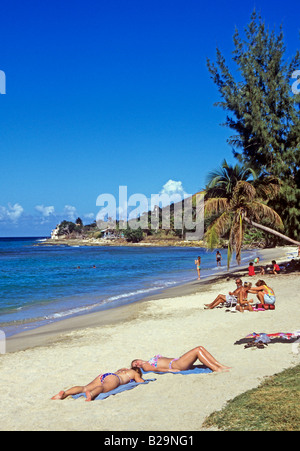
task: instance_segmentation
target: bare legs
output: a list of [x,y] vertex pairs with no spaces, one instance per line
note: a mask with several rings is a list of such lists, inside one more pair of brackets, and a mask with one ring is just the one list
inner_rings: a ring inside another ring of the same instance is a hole
[[189,369],[194,363],[198,360],[203,364],[215,372],[227,371],[230,368],[221,364],[202,346],[198,346],[185,354],[176,361],[172,362],[172,368],[182,371]]
[[257,296],[261,304],[265,304],[264,299],[264,293],[262,291],[258,291],[257,294]]
[[69,396],[84,393],[86,394],[86,401],[91,401],[95,399],[99,394],[108,392],[116,388],[120,385],[119,379],[116,376],[112,375],[106,377],[102,384],[99,377],[99,376],[93,381],[89,384],[85,386],[76,386],[71,388],[66,391],[62,391],[53,397],[52,396],[52,400],[63,400]]
[[211,303],[209,304],[205,304],[206,308],[208,309],[212,309],[219,305],[220,304],[226,302],[226,296],[221,294],[219,294],[215,300]]

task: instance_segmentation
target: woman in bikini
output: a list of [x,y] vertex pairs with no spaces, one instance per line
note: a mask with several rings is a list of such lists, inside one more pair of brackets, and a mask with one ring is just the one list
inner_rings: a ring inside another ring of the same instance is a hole
[[228,371],[230,368],[221,364],[202,346],[199,346],[189,351],[179,358],[168,358],[158,354],[152,358],[148,361],[143,360],[139,359],[133,360],[131,365],[133,369],[137,368],[141,368],[145,372],[149,371],[160,372],[178,372],[186,370],[191,369],[196,361],[199,360],[203,364],[215,372]]
[[198,276],[198,280],[200,280],[201,263],[201,258],[199,255],[197,260],[195,260],[195,264],[197,269]]
[[95,399],[99,394],[108,392],[115,389],[121,385],[125,385],[132,381],[139,383],[145,382],[142,378],[142,371],[138,368],[134,368],[128,369],[124,368],[119,370],[114,373],[105,373],[100,375],[92,382],[85,386],[76,386],[71,388],[66,391],[62,391],[50,399],[55,400],[63,400],[69,396],[84,393],[86,394],[86,401],[91,401]]

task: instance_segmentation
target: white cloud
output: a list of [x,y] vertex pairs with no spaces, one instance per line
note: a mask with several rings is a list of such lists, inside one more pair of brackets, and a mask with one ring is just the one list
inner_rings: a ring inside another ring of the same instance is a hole
[[23,207],[18,203],[11,205],[9,202],[8,207],[6,207],[0,206],[0,221],[10,221],[16,223],[23,213],[24,211]]
[[190,197],[190,195],[186,193],[183,187],[183,185],[181,181],[175,181],[171,179],[166,183],[165,183],[162,189],[159,194],[162,198],[162,207],[164,207],[168,205],[173,202],[178,202],[185,199],[186,198]]
[[178,194],[183,198],[187,197],[188,195],[185,191],[183,187],[183,185],[181,181],[175,181],[171,179],[163,186],[163,187],[160,193],[161,194],[166,194],[170,196]]
[[55,214],[55,210],[54,206],[50,206],[38,205],[34,208],[38,211],[45,217],[50,217],[48,216],[53,215]]
[[76,220],[78,216],[77,212],[76,207],[68,205],[65,205],[63,214],[67,217],[65,218],[71,221],[75,221]]

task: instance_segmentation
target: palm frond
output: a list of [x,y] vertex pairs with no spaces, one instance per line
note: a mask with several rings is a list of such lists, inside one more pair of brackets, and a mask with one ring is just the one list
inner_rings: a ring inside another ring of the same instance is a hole
[[220,238],[230,230],[232,223],[232,216],[229,212],[225,212],[219,217],[209,226],[205,235],[205,238],[207,242],[208,246],[211,250],[217,247]]
[[256,190],[252,184],[246,181],[239,181],[236,186],[233,192],[232,201],[234,205],[240,204],[244,201],[250,201],[256,198]]
[[205,205],[204,209],[205,217],[210,216],[214,214],[218,214],[223,213],[223,212],[228,210],[229,206],[229,202],[228,202],[227,198],[213,198],[205,201]]
[[255,186],[257,194],[257,196],[265,200],[270,200],[275,198],[278,194],[280,190],[282,184],[281,182],[277,177],[270,175],[271,176],[266,176],[262,179],[258,179],[254,181],[253,185]]
[[249,202],[248,207],[246,204],[247,212],[247,217],[249,217],[249,219],[253,219],[257,221],[264,219],[267,219],[273,226],[279,228],[281,231],[283,228],[283,223],[281,218],[275,210],[263,203],[258,201],[254,201],[250,203]]

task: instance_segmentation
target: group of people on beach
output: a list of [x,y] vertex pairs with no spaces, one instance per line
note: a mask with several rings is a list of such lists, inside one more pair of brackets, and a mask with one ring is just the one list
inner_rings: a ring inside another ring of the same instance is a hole
[[[243,312],[246,310],[250,311],[254,311],[257,304],[261,306],[265,309],[274,308],[269,306],[275,306],[276,298],[274,291],[264,280],[258,280],[254,286],[249,282],[242,282],[241,278],[237,278],[235,281],[236,285],[236,289],[232,292],[229,292],[227,295],[219,294],[215,300],[209,304],[204,305],[206,309],[213,309],[221,305],[225,305],[228,307],[234,307],[235,311]],[[253,299],[248,299],[248,293],[256,294],[258,300],[256,304]]]
[[[255,270],[255,266],[253,265],[258,265],[260,261],[260,257],[256,257],[252,263],[252,261],[249,263],[248,272],[249,277],[255,276],[257,274]],[[272,267],[266,269],[269,274],[280,274],[280,268],[276,261],[272,259]],[[198,275],[198,280],[200,280],[201,276],[201,258],[199,255],[198,257],[195,261],[195,263]],[[216,259],[217,267],[221,267],[222,256],[220,252],[218,250],[216,253]],[[266,271],[264,267],[265,266],[260,266],[258,274],[263,275],[265,275]],[[299,245],[298,254],[299,256],[300,254],[300,247]]]
[[[202,346],[199,346],[187,352],[178,358],[168,358],[158,354],[148,360],[136,359],[132,361],[130,368],[123,368],[116,371],[101,374],[88,384],[84,386],[75,386],[65,391],[63,390],[51,398],[54,400],[63,400],[68,397],[83,393],[86,397],[86,401],[92,401],[98,397],[101,393],[107,393],[131,382],[141,383],[145,382],[143,378],[143,372],[161,372],[174,373],[184,371],[193,368],[194,364],[198,361],[214,372],[228,371],[230,368],[220,363]],[[274,291],[267,284],[264,280],[258,280],[254,286],[249,282],[243,283],[240,277],[235,280],[236,286],[234,291],[227,294],[219,294],[215,300],[209,304],[205,304],[207,309],[212,309],[223,304],[231,307],[234,305],[236,310],[243,312],[245,310],[253,311],[254,307],[254,301],[248,299],[248,293],[256,294],[259,303],[264,306],[274,305],[276,300]],[[200,279],[201,262],[201,256],[195,262],[198,274],[198,279]],[[216,255],[217,266],[221,266],[221,255],[218,251]],[[259,263],[259,257],[255,262]]]
[[[272,264],[271,266],[266,268],[266,269],[262,266],[260,267],[259,272],[260,275],[265,275],[266,271],[270,274],[280,274],[280,268],[276,261],[277,260],[272,260]],[[254,263],[252,262],[249,263],[248,272],[249,277],[255,276],[256,274],[254,265],[255,263],[258,264],[260,260],[258,256],[254,261]]]
[[168,358],[158,354],[153,357],[149,360],[136,359],[131,362],[131,368],[123,368],[111,373],[110,372],[98,375],[92,382],[85,386],[75,386],[65,391],[61,391],[50,399],[55,400],[63,400],[70,396],[84,393],[86,397],[86,401],[92,401],[98,396],[103,393],[107,393],[117,388],[121,385],[125,385],[131,382],[141,383],[145,382],[143,378],[143,372],[157,372],[166,373],[164,372],[174,373],[184,371],[193,368],[194,364],[197,360],[208,368],[215,372],[219,372],[228,371],[230,368],[220,363],[202,346],[198,346],[178,358]]

